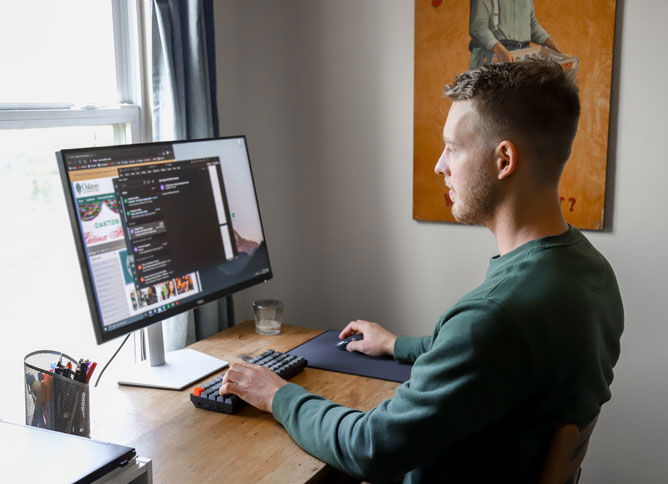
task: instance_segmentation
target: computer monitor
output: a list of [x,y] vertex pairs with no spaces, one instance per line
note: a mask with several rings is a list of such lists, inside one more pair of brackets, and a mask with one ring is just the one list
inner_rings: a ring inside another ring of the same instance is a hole
[[[158,322],[271,278],[272,273],[257,200],[245,136],[224,138],[125,145],[77,149],[65,149],[58,152],[57,157],[96,339],[99,344]],[[160,356],[153,357],[155,367],[143,373],[135,368],[132,372],[140,381],[118,381],[122,383],[171,388],[181,388],[223,366],[227,362],[189,350],[165,354],[167,365],[160,365]],[[177,381],[170,383],[171,373],[196,372],[197,375],[174,377]]]

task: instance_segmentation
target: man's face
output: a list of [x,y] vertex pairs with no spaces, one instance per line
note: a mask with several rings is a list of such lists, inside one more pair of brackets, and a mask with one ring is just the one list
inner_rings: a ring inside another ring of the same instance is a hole
[[435,173],[445,176],[445,183],[450,189],[449,195],[453,203],[452,212],[457,222],[469,224],[486,224],[492,217],[500,196],[493,173],[493,149],[489,148],[490,144],[478,123],[475,111],[470,101],[457,101],[452,104],[443,131],[445,146],[442,154],[435,167]]

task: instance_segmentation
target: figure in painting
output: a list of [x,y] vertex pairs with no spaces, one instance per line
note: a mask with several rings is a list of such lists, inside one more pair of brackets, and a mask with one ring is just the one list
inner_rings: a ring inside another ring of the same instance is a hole
[[471,69],[493,62],[494,56],[501,62],[514,62],[513,51],[529,47],[531,42],[546,46],[560,53],[559,45],[543,28],[537,20],[532,0],[470,0],[470,32],[471,38],[469,49],[471,53],[469,65]]

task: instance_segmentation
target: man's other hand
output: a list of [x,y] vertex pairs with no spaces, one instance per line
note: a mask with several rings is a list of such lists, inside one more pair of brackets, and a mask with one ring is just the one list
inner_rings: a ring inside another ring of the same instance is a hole
[[512,53],[504,47],[501,43],[497,43],[493,48],[493,51],[500,63],[501,62],[514,62],[514,57]]
[[267,412],[272,412],[272,404],[275,393],[288,382],[267,368],[258,365],[247,363],[240,364],[232,364],[226,372],[221,385],[219,394],[224,395],[230,393],[235,394],[251,405]]
[[357,351],[372,356],[393,356],[394,352],[394,346],[397,336],[386,330],[376,323],[362,320],[357,320],[349,323],[340,333],[339,338],[343,339],[355,333],[359,333],[363,334],[364,338],[358,341],[351,341],[347,346],[347,351]]
[[558,52],[562,52],[561,51],[558,44],[557,43],[552,37],[549,37],[546,41],[544,45]]

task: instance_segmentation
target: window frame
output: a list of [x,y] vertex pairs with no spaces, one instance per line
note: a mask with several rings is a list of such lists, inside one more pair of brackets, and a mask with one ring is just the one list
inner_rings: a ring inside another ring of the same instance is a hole
[[114,125],[115,141],[118,144],[128,143],[125,136],[125,126],[130,125],[132,142],[137,143],[150,141],[152,137],[148,104],[148,92],[144,46],[146,37],[144,16],[145,0],[111,0],[113,24],[118,105],[95,105],[78,106],[71,103],[0,103],[0,129],[21,129],[78,126]]
[[142,140],[142,128],[141,110],[138,105],[126,104],[115,107],[96,108],[98,107],[84,108],[56,109],[34,109],[0,110],[0,129],[22,129],[106,125],[114,125],[115,143],[125,143],[125,126],[130,125],[132,140]]

